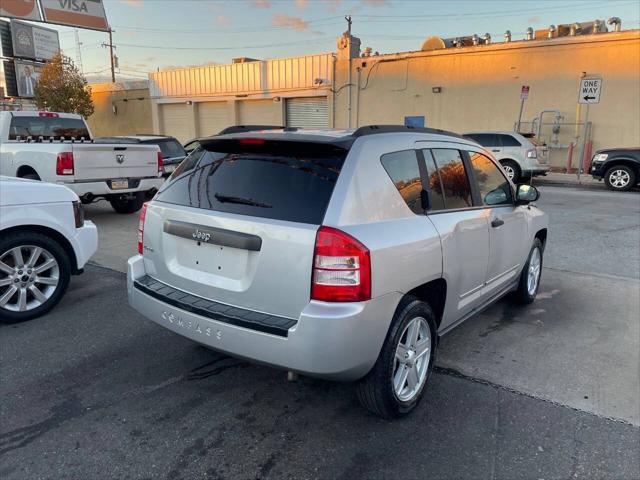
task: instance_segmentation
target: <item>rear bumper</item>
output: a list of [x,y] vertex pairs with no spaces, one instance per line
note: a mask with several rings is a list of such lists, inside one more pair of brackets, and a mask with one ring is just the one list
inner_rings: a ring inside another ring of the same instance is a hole
[[158,189],[162,186],[164,179],[160,177],[140,179],[138,186],[135,188],[112,190],[106,180],[104,181],[80,182],[57,182],[69,188],[73,191],[80,197],[90,194],[94,196],[110,195],[115,194],[131,193],[147,191],[154,189]]
[[136,287],[135,283],[147,275],[142,257],[138,255],[129,259],[127,281],[128,296],[131,306],[147,318],[172,331],[218,351],[234,356],[307,375],[339,380],[355,380],[365,375],[376,361],[401,294],[397,293],[388,294],[366,302],[348,303],[330,303],[310,301],[294,324],[284,334],[270,333],[228,322],[223,314],[216,319],[203,316],[147,293]]
[[77,268],[78,270],[82,269],[88,260],[94,255],[97,250],[98,244],[98,235],[96,226],[92,221],[85,220],[84,224],[82,227],[75,229],[74,250],[76,256]]

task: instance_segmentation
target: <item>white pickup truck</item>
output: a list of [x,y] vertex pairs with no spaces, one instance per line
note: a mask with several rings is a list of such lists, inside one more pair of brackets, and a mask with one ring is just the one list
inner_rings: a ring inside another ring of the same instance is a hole
[[151,198],[162,184],[163,160],[157,145],[129,145],[94,142],[87,124],[81,116],[75,114],[29,111],[2,111],[0,115],[0,175],[32,179],[65,185],[76,193],[85,205],[101,198],[107,199],[117,213],[133,213],[140,209],[145,200]]

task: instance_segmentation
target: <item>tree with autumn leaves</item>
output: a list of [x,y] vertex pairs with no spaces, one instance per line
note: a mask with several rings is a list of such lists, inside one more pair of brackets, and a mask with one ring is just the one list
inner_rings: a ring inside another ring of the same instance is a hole
[[93,114],[94,108],[90,89],[85,78],[70,58],[58,53],[53,59],[44,66],[39,77],[34,90],[36,106],[40,109],[68,113],[74,113],[79,114],[86,118]]

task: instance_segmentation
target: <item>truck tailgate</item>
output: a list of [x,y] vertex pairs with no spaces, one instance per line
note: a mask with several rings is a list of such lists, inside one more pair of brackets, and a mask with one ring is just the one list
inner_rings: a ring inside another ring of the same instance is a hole
[[85,181],[111,179],[155,177],[158,175],[157,160],[158,147],[153,145],[90,144],[73,144],[75,181]]

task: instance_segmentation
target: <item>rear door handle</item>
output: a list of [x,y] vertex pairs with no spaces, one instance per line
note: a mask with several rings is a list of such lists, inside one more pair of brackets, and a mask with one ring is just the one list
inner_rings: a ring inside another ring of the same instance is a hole
[[492,152],[500,152],[500,149],[492,149]]
[[491,225],[494,228],[504,225],[504,221],[500,218],[496,218],[492,220]]

